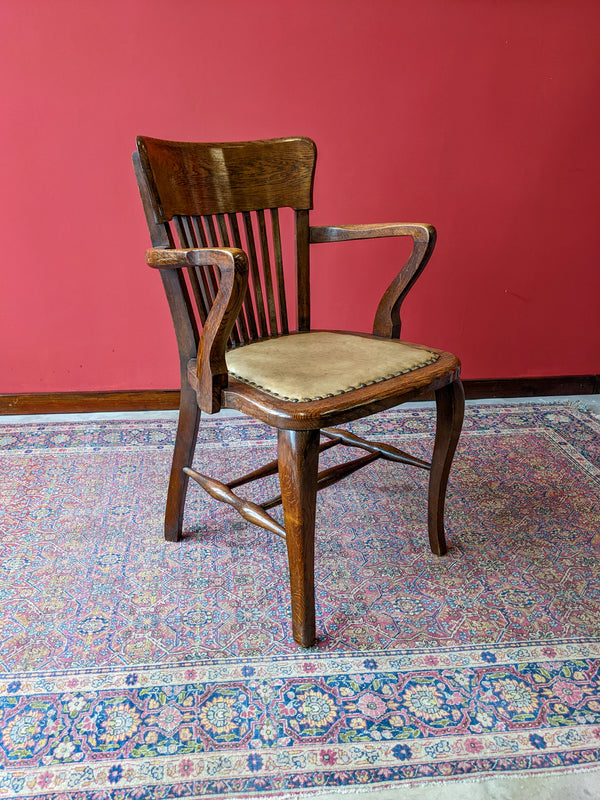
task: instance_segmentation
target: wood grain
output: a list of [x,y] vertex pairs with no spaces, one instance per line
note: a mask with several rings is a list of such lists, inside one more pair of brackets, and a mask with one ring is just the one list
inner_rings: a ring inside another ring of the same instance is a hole
[[431,464],[428,462],[413,456],[395,447],[384,443],[372,442],[363,439],[348,431],[344,431],[338,428],[322,428],[321,434],[332,438],[347,446],[358,448],[376,454],[383,459],[418,467],[428,470],[431,470]]
[[292,618],[292,632],[295,641],[303,647],[312,647],[316,641],[314,582],[314,536],[316,505],[319,431],[296,431],[280,430],[278,434],[278,454],[280,483],[285,523],[290,579]]
[[[310,139],[299,137],[246,142],[216,143],[194,143],[159,140],[148,137],[137,137],[138,153],[151,180],[150,189],[153,196],[159,222],[167,222],[176,214],[211,215],[280,207],[303,208],[312,208],[312,189],[316,152],[315,144]],[[277,170],[271,168],[276,162]]]
[[413,248],[409,258],[386,290],[377,308],[373,325],[373,334],[381,337],[400,339],[401,330],[400,309],[405,298],[431,257],[436,241],[436,232],[434,226],[422,224],[387,223],[379,224],[335,226],[316,226],[310,228],[310,243],[326,243],[387,237],[408,236],[413,239]]
[[[314,587],[314,533],[317,490],[332,485],[379,458],[430,470],[429,525],[431,548],[440,553],[445,549],[443,515],[447,480],[462,421],[460,363],[454,355],[436,350],[437,360],[413,371],[337,395],[307,402],[291,403],[227,375],[225,349],[267,337],[288,335],[289,326],[279,208],[289,206],[295,214],[297,332],[310,330],[310,245],[389,236],[411,236],[413,251],[384,294],[376,312],[373,331],[376,338],[399,338],[401,303],[430,258],[435,242],[435,230],[431,225],[394,223],[379,225],[311,227],[309,218],[316,151],[310,139],[265,140],[261,142],[196,144],[163,141],[140,137],[134,163],[154,249],[147,254],[148,265],[159,268],[172,314],[178,342],[182,387],[180,420],[171,475],[165,532],[168,538],[179,539],[188,477],[192,478],[217,499],[234,507],[244,518],[282,536],[283,529],[265,510],[282,503],[290,573],[293,638],[305,648],[316,642]],[[194,393],[200,410],[212,412],[222,407],[237,409],[278,429],[278,460],[225,483],[196,472],[190,464],[198,416],[192,405]],[[332,427],[408,401],[426,398],[434,392],[438,406],[438,427],[432,465],[390,446],[365,440]],[[260,505],[238,497],[231,489],[274,473],[278,469],[282,493]],[[364,450],[366,455],[318,472],[318,452],[338,444]],[[330,441],[319,446],[320,429]],[[245,244],[237,215],[243,219]]]
[[229,248],[213,248],[209,249],[189,249],[149,250],[145,253],[148,266],[160,269],[163,273],[186,266],[200,267],[210,264],[218,267],[221,277],[218,292],[205,323],[202,333],[199,339],[197,365],[197,383],[194,387],[197,394],[200,408],[207,413],[215,413],[221,408],[221,392],[227,386],[228,374],[225,356],[227,341],[242,305],[247,284],[248,262],[245,253],[241,250]]
[[445,554],[447,550],[444,525],[444,512],[447,484],[453,458],[460,435],[463,421],[465,400],[463,388],[460,379],[436,391],[437,423],[429,486],[428,507],[428,526],[431,551],[439,555]]
[[185,467],[183,471],[196,482],[209,494],[218,501],[229,504],[246,520],[268,530],[285,539],[287,534],[280,524],[274,519],[258,504],[235,495],[227,485],[215,479],[208,477],[189,467]]

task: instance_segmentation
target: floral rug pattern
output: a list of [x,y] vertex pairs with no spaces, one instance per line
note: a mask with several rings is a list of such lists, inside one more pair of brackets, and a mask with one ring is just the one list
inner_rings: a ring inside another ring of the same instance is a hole
[[[318,495],[316,563],[318,646],[303,652],[291,639],[285,543],[250,525],[194,487],[190,487],[184,540],[176,545],[162,540],[162,517],[175,422],[151,420],[1,425],[0,439],[0,797],[72,800],[270,795],[368,785],[391,785],[504,772],[518,774],[598,765],[600,753],[600,423],[567,404],[469,406],[446,502],[449,553],[441,559],[428,552],[426,527],[426,474],[380,461]],[[276,442],[273,430],[246,419],[203,420],[195,465],[217,477],[235,476],[273,458]],[[386,413],[346,426],[361,436],[390,442],[426,458],[432,445],[433,411],[419,409]],[[266,479],[253,498],[274,494],[275,479]],[[323,456],[324,466],[346,456],[338,447]]]

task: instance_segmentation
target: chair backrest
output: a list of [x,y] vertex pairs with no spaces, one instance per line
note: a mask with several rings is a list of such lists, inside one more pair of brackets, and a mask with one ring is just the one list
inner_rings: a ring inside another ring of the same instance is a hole
[[[312,140],[302,137],[230,143],[185,143],[138,137],[133,160],[153,247],[161,249],[200,247],[237,247],[246,251],[249,261],[249,280],[245,300],[229,340],[230,346],[289,332],[289,310],[285,284],[280,219],[280,208],[292,208],[295,228],[297,330],[310,330],[309,243],[308,213],[311,208],[316,149]],[[178,336],[181,355],[194,356],[181,350],[191,350],[198,345],[198,331],[205,322],[217,292],[219,276],[212,267],[190,267],[186,279],[180,281],[176,292],[165,283],[176,328],[193,331],[193,335]]]

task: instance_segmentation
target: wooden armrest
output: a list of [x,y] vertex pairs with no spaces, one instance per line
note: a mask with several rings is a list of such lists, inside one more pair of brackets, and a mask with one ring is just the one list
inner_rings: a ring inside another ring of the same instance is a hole
[[310,227],[310,243],[321,243],[400,236],[410,236],[413,240],[413,249],[407,261],[382,296],[375,315],[373,326],[373,334],[389,338],[399,338],[401,329],[400,310],[403,301],[426,265],[434,249],[436,238],[435,228],[429,224],[405,223],[390,223],[386,224],[375,224],[342,226]]
[[234,248],[193,248],[189,249],[151,249],[146,252],[146,262],[151,268],[166,269],[184,268],[192,266],[200,266],[215,265],[219,267],[231,268],[232,262],[231,258],[239,254],[246,258],[244,251]]
[[349,225],[339,226],[310,226],[310,243],[318,243],[337,242],[361,239],[367,239],[398,236],[410,236],[414,241],[428,240],[431,236],[435,237],[435,230],[432,225],[411,223],[386,223],[382,224]]
[[218,267],[220,274],[218,291],[213,304],[207,317],[200,337],[197,358],[197,371],[199,383],[198,400],[201,410],[207,413],[216,413],[220,408],[221,392],[227,386],[228,374],[225,353],[228,338],[232,330],[242,305],[247,287],[248,271],[248,260],[243,250],[235,248],[196,248],[192,249],[154,249],[146,252],[146,262],[151,267],[166,270],[213,265]]

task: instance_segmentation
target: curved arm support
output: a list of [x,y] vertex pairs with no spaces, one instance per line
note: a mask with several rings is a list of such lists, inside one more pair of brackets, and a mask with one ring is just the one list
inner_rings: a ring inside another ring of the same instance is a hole
[[413,240],[413,249],[406,263],[384,293],[376,312],[373,327],[373,334],[388,338],[399,338],[401,329],[400,308],[406,296],[426,265],[434,249],[436,238],[435,228],[427,224],[411,224],[388,223],[363,225],[316,227],[310,227],[310,243],[340,242],[344,241],[399,236],[410,236]]
[[227,386],[228,374],[225,356],[227,341],[241,308],[247,287],[248,273],[248,262],[246,254],[239,248],[195,248],[193,249],[181,249],[149,250],[146,254],[146,261],[149,266],[163,270],[214,265],[219,269],[220,275],[219,288],[213,304],[205,322],[199,343],[197,358],[197,365],[199,385],[198,404],[203,412],[212,413],[219,411],[221,402],[221,392]]

